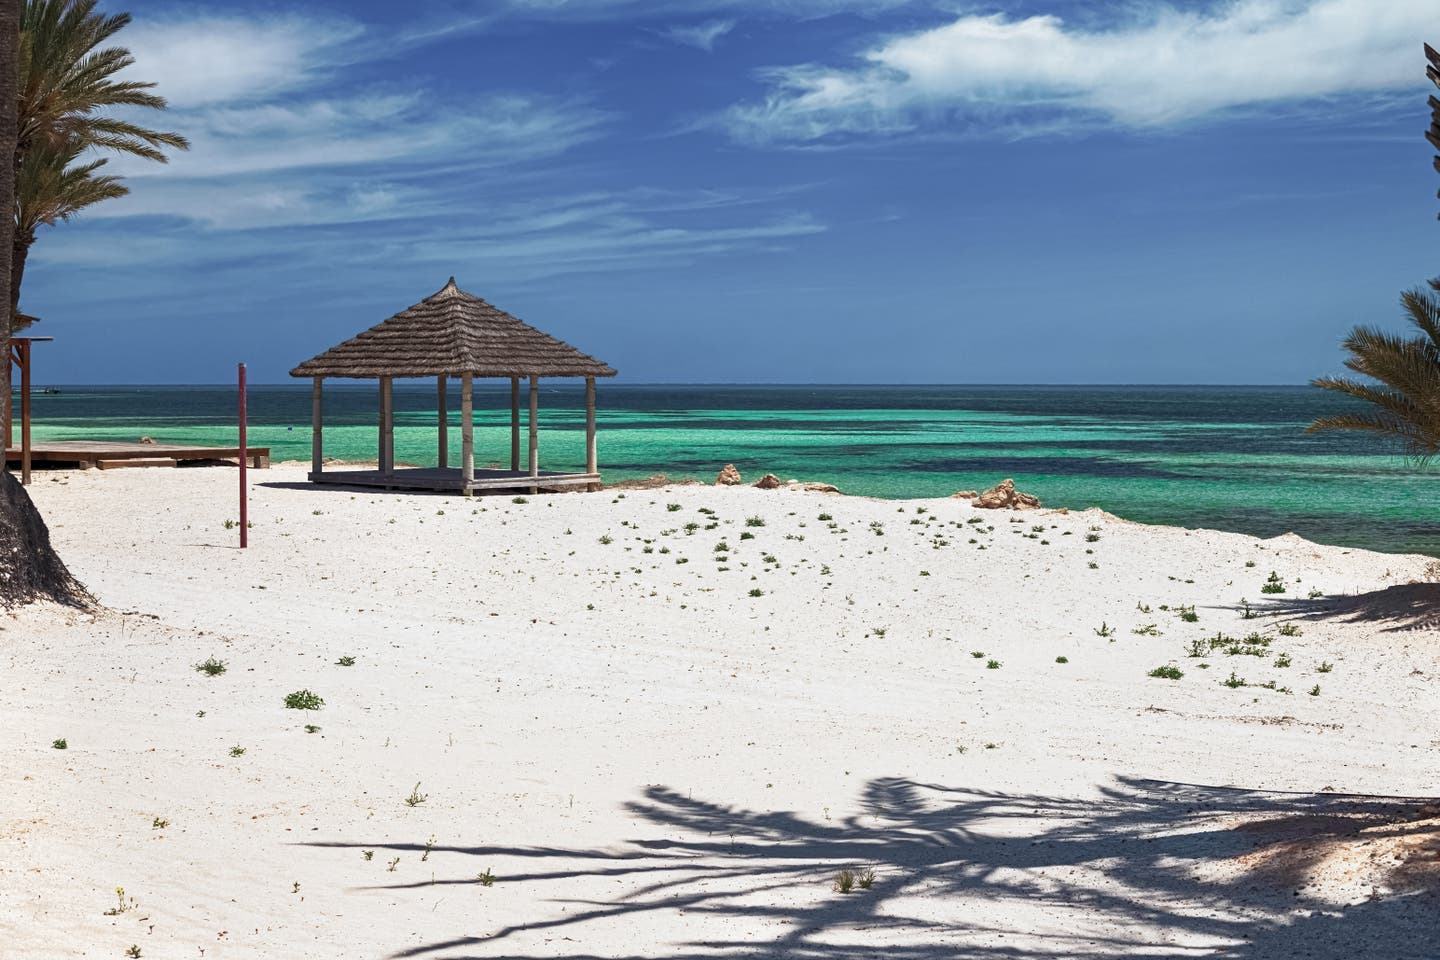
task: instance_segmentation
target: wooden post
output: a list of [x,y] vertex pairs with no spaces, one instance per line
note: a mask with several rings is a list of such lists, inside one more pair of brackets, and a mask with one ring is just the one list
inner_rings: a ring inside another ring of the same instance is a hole
[[518,472],[520,468],[520,416],[519,393],[519,377],[511,377],[511,471]]
[[19,344],[21,360],[21,459],[22,467],[21,480],[23,485],[29,485],[31,480],[31,351],[33,344],[28,340],[21,340]]
[[394,468],[393,453],[393,381],[391,377],[380,377],[380,415],[379,466],[382,473],[391,474]]
[[241,548],[248,548],[248,490],[247,467],[247,402],[246,391],[247,383],[246,366],[243,362],[238,364],[238,438],[239,442],[238,453],[239,495],[239,544]]
[[589,475],[598,473],[598,455],[596,439],[596,386],[594,377],[586,377],[586,471]]
[[[8,470],[8,451],[14,446],[13,439],[13,405],[12,398],[8,396],[0,399],[0,405],[3,409],[4,446],[7,461],[3,467]],[[19,344],[14,339],[7,341],[5,348],[5,362],[10,364],[14,367],[20,365]]]
[[323,416],[322,389],[323,377],[314,377],[312,388],[312,477],[320,475],[323,471]]
[[531,375],[529,381],[529,419],[528,442],[528,469],[532,482],[530,488],[532,494],[538,493],[538,485],[535,481],[539,475],[538,452],[538,376]]
[[474,466],[472,374],[466,373],[461,375],[461,422],[462,442],[461,459],[462,476],[466,487],[465,492],[468,497],[470,492],[468,485],[474,480]]
[[437,380],[438,434],[438,466],[443,469],[448,468],[448,411],[447,388],[447,375],[440,375]]

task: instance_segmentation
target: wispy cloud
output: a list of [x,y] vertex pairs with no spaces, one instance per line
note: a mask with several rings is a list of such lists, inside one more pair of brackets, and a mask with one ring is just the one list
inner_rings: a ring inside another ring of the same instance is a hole
[[133,76],[155,81],[173,106],[162,122],[188,135],[193,147],[161,165],[124,157],[112,158],[109,170],[131,178],[132,196],[97,208],[87,217],[175,216],[214,230],[331,223],[396,216],[400,197],[409,203],[441,191],[414,181],[558,157],[582,142],[602,136],[610,115],[588,103],[525,92],[492,92],[462,99],[439,98],[415,83],[355,84],[350,68],[394,53],[361,24],[330,18],[291,14],[275,17],[190,16],[142,19],[124,37],[136,57]]
[[128,70],[126,78],[156,82],[173,107],[183,108],[261,100],[314,85],[338,64],[354,56],[354,46],[364,34],[364,28],[353,21],[288,14],[268,17],[186,16],[179,19],[142,18],[126,29],[122,40],[135,56],[136,65]]
[[736,25],[736,21],[732,19],[713,19],[692,25],[675,25],[661,31],[662,35],[676,43],[694,47],[707,52],[713,50],[717,42],[732,31]]
[[[590,20],[608,19],[613,17],[654,18],[707,14],[726,11],[811,19],[843,13],[874,14],[907,6],[932,4],[934,0],[501,0],[499,10],[506,14],[559,19],[564,18]],[[493,10],[496,5],[487,0],[485,6]]]
[[[276,208],[279,217],[259,217],[255,227],[241,227],[231,218],[222,241],[198,244],[180,223],[148,229],[141,244],[115,243],[106,229],[74,233],[68,243],[36,246],[37,262],[44,264],[83,264],[103,279],[105,270],[128,269],[143,263],[164,263],[170,276],[216,262],[219,251],[228,267],[284,256],[266,266],[267,282],[282,285],[327,263],[327,274],[405,274],[454,272],[458,264],[482,276],[499,277],[511,288],[558,276],[617,269],[655,269],[733,253],[782,250],[792,241],[826,231],[826,225],[804,212],[770,210],[775,194],[638,190],[505,199],[509,183],[492,182],[457,202],[421,193],[406,195],[403,185],[355,185],[326,199],[281,191],[255,201]],[[216,270],[212,277],[227,273],[243,285],[250,271]],[[468,215],[474,209],[485,209],[483,219]],[[367,211],[355,209],[379,201],[379,207]]]
[[763,76],[772,88],[762,103],[736,105],[722,119],[736,137],[753,141],[810,141],[951,127],[993,129],[1066,128],[1078,121],[1137,129],[1165,127],[1239,108],[1257,108],[1351,94],[1389,91],[1424,84],[1416,63],[1421,39],[1438,12],[1432,0],[1234,0],[1199,9],[1152,4],[1129,8],[1125,19],[1102,26],[1072,26],[1053,14],[1018,19],[1003,13],[963,15],[944,25],[883,39],[849,67],[802,64],[771,70]]

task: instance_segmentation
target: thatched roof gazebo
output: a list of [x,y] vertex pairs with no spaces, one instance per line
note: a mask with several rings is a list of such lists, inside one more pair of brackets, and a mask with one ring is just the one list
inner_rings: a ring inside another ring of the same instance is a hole
[[[439,292],[292,369],[292,377],[313,379],[312,482],[460,492],[468,496],[480,490],[549,488],[598,484],[595,418],[595,379],[617,374],[611,367],[458,288],[453,277]],[[379,470],[323,470],[323,422],[322,385],[325,378],[376,379],[379,383]],[[541,473],[538,463],[538,378],[543,377],[584,377],[586,385],[586,466],[584,474]],[[393,433],[393,379],[436,377],[439,433],[437,467],[395,470]],[[511,385],[511,469],[476,471],[474,461],[472,382],[475,378],[509,378]],[[459,469],[449,467],[447,385],[451,377],[461,382],[461,455]],[[524,472],[520,464],[520,378],[529,378],[528,463]]]

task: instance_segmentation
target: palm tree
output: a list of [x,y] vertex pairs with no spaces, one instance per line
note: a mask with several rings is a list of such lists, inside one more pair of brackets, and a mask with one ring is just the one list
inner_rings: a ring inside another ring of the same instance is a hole
[[[187,149],[188,141],[178,134],[152,130],[104,113],[113,108],[165,109],[166,101],[152,92],[154,83],[116,80],[115,74],[135,62],[126,48],[102,46],[131,21],[129,14],[102,15],[95,11],[97,0],[26,0],[21,22],[18,57],[17,132],[13,166],[17,180],[26,178],[22,171],[32,154],[45,158],[46,164],[57,155],[74,150],[72,161],[85,149],[103,149],[165,163],[163,148]],[[13,246],[18,260],[10,266],[14,274],[10,300],[12,310],[17,309],[25,260],[29,243]],[[29,200],[40,209],[54,206],[58,202],[32,194]],[[60,178],[52,176],[49,182],[60,183]]]
[[[129,192],[118,177],[97,173],[108,162],[100,157],[81,162],[80,157],[87,149],[80,141],[71,139],[54,146],[43,143],[32,147],[15,176],[15,231],[12,244],[12,282],[17,289],[21,283],[29,251],[39,227],[67,220],[85,208],[102,201],[126,196]],[[16,330],[22,323],[17,314]]]
[[1323,377],[1312,381],[1314,386],[1342,393],[1371,404],[1370,411],[1331,415],[1317,418],[1307,430],[1311,432],[1332,429],[1368,431],[1400,439],[1410,454],[1424,461],[1440,453],[1440,298],[1419,289],[1402,294],[1402,301],[1411,324],[1421,332],[1419,336],[1407,337],[1368,327],[1355,327],[1342,345],[1351,355],[1344,365],[1376,382],[1366,382],[1344,377]]
[[[17,139],[17,70],[21,0],[0,0],[0,159],[14,152]],[[0,252],[0,349],[0,421],[0,474],[5,473],[8,441],[4,428],[9,421],[11,401],[11,355],[10,339],[13,334],[14,300],[12,293],[10,260]],[[12,165],[0,162],[0,203],[7,212],[14,207],[15,170]],[[8,250],[15,225],[8,215],[0,217],[0,251]]]
[[[5,557],[4,577],[0,577],[0,607],[7,608],[42,597],[64,603],[83,605],[93,601],[83,587],[69,572],[50,544],[47,528],[24,487],[5,467],[4,442],[0,439],[0,555]],[[17,127],[16,71],[22,0],[0,0],[0,159],[13,152]],[[11,394],[11,340],[14,315],[9,287],[10,275],[9,258],[0,255],[0,367],[1,415],[8,418]],[[0,162],[0,209],[13,209],[15,197],[15,172],[12,164]],[[0,251],[6,250],[15,223],[9,215],[0,216]]]

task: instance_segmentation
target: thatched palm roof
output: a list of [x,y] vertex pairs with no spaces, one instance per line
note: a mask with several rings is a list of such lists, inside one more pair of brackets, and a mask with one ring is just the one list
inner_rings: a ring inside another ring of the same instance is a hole
[[303,363],[290,372],[295,377],[380,378],[470,374],[481,377],[543,376],[550,377],[613,377],[616,371],[602,362],[496,308],[484,300],[457,288],[453,276],[442,290],[377,325]]

